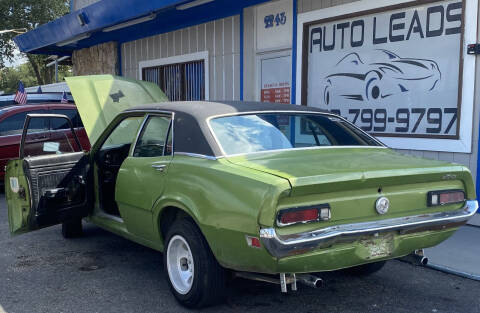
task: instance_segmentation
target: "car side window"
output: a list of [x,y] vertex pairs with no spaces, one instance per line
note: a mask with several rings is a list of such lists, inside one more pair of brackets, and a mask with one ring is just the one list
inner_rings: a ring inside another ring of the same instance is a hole
[[[25,138],[23,138],[23,150],[24,156],[28,156],[32,157],[35,156],[56,154],[56,155],[74,152],[82,150],[76,141],[71,131],[64,131],[52,133],[48,131],[48,122],[57,119],[69,122],[64,118],[54,118],[41,116],[39,117],[32,117],[26,130]],[[63,121],[55,121],[58,123],[63,123]],[[42,126],[45,129],[41,129]]]
[[111,147],[115,146],[119,146],[128,144],[129,146],[133,142],[139,128],[145,116],[135,116],[133,117],[129,117],[122,120],[115,128],[110,134],[102,145],[101,150]]
[[142,130],[135,147],[133,154],[134,157],[157,157],[171,154],[171,141],[167,137],[169,132],[171,121],[171,117],[167,116],[150,116]]
[[[80,118],[77,110],[71,109],[53,109],[50,113],[56,114],[60,114],[68,116],[72,122],[72,123],[75,128],[83,127],[83,125]],[[50,122],[50,129],[52,130],[69,129],[70,127],[67,121],[58,119],[52,119]]]
[[[43,110],[32,111],[20,112],[6,118],[0,122],[0,136],[17,135],[22,134],[23,129],[25,120],[27,114],[32,113],[36,114],[47,113]],[[48,130],[47,125],[45,119],[34,119],[31,124],[29,128],[29,132],[32,133],[36,132],[40,132]]]

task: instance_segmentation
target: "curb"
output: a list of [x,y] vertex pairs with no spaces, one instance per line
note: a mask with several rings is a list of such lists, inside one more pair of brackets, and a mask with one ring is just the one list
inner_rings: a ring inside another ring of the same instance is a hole
[[425,266],[425,267],[450,274],[473,280],[480,281],[480,276],[478,275],[473,274],[456,270],[452,268],[446,266],[429,263]]

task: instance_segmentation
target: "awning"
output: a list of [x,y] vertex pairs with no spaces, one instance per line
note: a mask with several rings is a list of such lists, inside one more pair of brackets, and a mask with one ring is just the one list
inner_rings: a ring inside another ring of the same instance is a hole
[[101,0],[89,6],[73,12],[24,34],[15,37],[14,41],[22,52],[37,54],[62,55],[71,55],[73,51],[110,41],[116,41],[122,43],[202,23],[221,18],[239,14],[243,8],[267,1],[268,0],[243,0],[239,1],[225,0],[197,0],[193,1],[181,0]]

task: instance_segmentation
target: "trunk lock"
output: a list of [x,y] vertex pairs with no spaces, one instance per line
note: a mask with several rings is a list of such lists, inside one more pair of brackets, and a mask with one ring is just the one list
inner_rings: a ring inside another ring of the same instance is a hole
[[381,197],[376,200],[375,207],[378,214],[383,215],[387,213],[389,208],[390,202],[388,198],[385,197]]

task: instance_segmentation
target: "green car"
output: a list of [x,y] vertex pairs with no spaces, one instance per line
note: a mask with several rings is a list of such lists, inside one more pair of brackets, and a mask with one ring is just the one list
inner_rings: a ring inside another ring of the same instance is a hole
[[322,281],[312,273],[342,269],[358,273],[370,273],[380,269],[386,260],[411,255],[421,255],[421,249],[437,245],[449,237],[475,213],[478,207],[471,173],[464,166],[403,155],[392,150],[339,116],[312,107],[246,102],[167,102],[162,92],[153,84],[104,75],[70,78],[68,82],[92,145],[91,152],[79,151],[74,131],[60,142],[35,138],[37,119],[59,119],[71,123],[65,115],[29,115],[26,120],[19,159],[8,162],[5,185],[11,234],[19,234],[62,223],[62,233],[66,238],[81,235],[83,218],[102,228],[163,253],[165,271],[172,292],[179,302],[188,307],[200,307],[212,304],[222,298],[227,277],[235,276],[277,283],[283,292],[297,289],[297,282],[314,287]]

